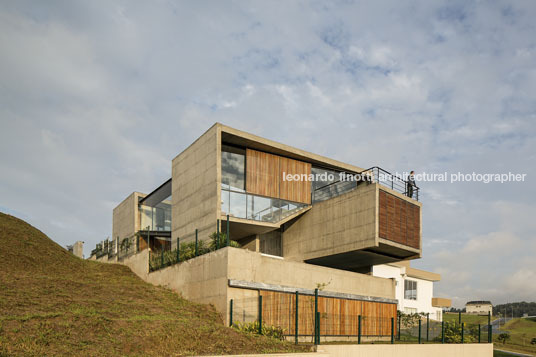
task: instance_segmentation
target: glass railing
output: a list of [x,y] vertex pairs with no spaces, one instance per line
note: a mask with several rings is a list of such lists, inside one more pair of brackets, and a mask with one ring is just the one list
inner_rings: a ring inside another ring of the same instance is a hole
[[292,202],[276,198],[272,198],[249,194],[243,191],[228,187],[227,185],[222,185],[221,198],[222,198],[221,207],[222,214],[234,217],[257,221],[275,223],[293,214],[306,207],[307,204]]

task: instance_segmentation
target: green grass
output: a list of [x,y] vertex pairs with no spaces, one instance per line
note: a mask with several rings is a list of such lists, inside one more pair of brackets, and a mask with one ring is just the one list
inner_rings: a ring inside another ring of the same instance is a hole
[[[487,325],[488,323],[488,317],[487,315],[483,315],[465,314],[461,313],[461,319],[463,323],[470,324],[476,324]],[[447,322],[447,321],[452,322],[458,322],[459,318],[459,317],[458,313],[446,313],[443,315],[443,319]],[[492,316],[491,321],[495,320]]]
[[501,330],[508,331],[511,337],[505,344],[497,340],[497,336],[494,334],[494,342],[496,347],[511,350],[536,354],[536,345],[531,345],[532,338],[536,338],[536,319],[526,319],[516,318],[507,322],[505,326],[500,328]]
[[243,333],[224,326],[220,316],[212,306],[193,303],[164,288],[156,287],[144,282],[130,271],[126,266],[82,260],[75,257],[32,226],[14,217],[0,213],[0,355],[41,356],[52,355],[113,356],[136,355],[163,356],[281,352],[303,351],[309,348],[256,335]]

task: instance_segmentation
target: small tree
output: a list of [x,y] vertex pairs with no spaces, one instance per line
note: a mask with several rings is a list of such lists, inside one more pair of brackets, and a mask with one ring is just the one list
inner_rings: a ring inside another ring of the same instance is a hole
[[498,340],[503,342],[503,344],[505,344],[507,340],[511,339],[510,338],[510,335],[507,333],[502,333],[498,336]]
[[534,338],[532,338],[531,343],[531,344],[536,345],[536,337]]

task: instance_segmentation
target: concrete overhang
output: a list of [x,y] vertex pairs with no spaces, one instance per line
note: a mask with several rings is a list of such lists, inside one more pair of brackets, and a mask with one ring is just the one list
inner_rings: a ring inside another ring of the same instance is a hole
[[353,165],[348,164],[332,159],[283,144],[223,125],[218,123],[221,131],[222,142],[229,144],[248,148],[266,152],[318,165],[323,167],[335,169],[353,173],[358,173],[364,171],[364,169]]

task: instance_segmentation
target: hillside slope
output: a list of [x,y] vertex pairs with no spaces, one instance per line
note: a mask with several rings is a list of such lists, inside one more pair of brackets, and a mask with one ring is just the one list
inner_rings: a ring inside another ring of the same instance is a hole
[[0,355],[178,355],[268,352],[297,350],[293,345],[259,336],[243,334],[223,326],[220,317],[211,306],[193,303],[181,298],[171,291],[145,283],[124,266],[87,261],[76,258],[51,240],[46,235],[20,219],[0,213]]

